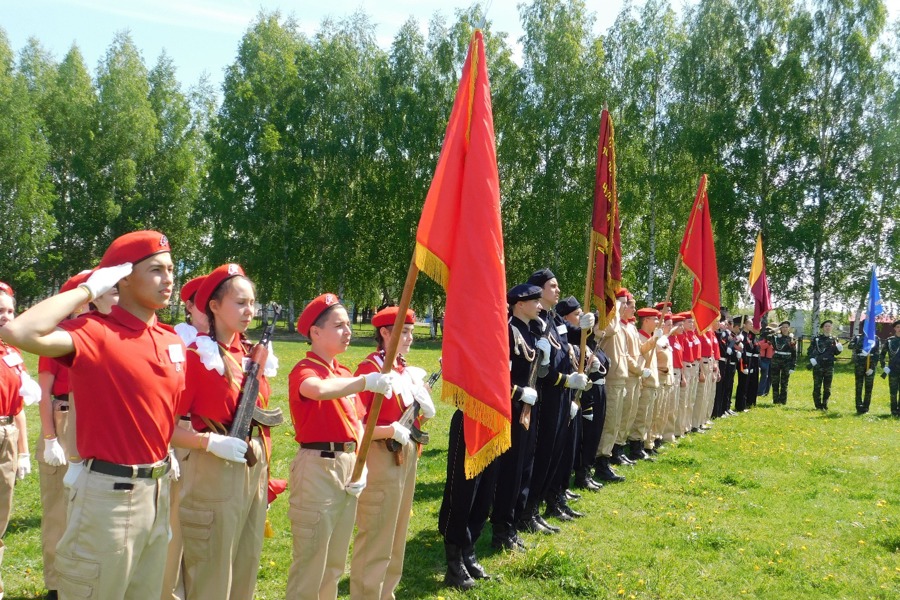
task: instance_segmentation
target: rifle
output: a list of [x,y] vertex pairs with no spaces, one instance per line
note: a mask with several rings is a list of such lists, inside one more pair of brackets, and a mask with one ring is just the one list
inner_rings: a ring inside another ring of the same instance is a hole
[[[421,445],[427,445],[430,440],[429,434],[419,429],[416,423],[421,408],[418,402],[414,400],[405,410],[397,422],[410,430],[410,439]],[[403,464],[402,446],[395,440],[388,438],[385,442],[388,450],[394,453],[395,457],[395,461],[398,466]],[[430,389],[437,381],[440,377],[442,372],[442,365],[438,370],[430,375],[425,385]]]
[[[255,345],[250,350],[236,409],[232,423],[227,435],[231,437],[248,440],[253,422],[269,427],[279,425],[283,422],[282,412],[280,408],[269,410],[259,408],[256,403],[259,392],[260,376],[268,355],[268,345],[273,335],[274,329],[281,312],[281,306],[274,304],[274,317],[272,323],[266,327],[259,342]],[[252,467],[258,460],[252,450],[252,446],[248,445],[246,456],[248,466]]]
[[[535,388],[537,382],[539,369],[541,360],[538,356],[542,353],[535,347],[535,356],[530,369],[528,383],[528,387]],[[531,413],[531,405],[525,404],[522,409],[519,422],[527,431],[530,427]],[[549,310],[547,316],[547,321],[541,336],[543,338],[548,338],[554,319],[555,311]]]

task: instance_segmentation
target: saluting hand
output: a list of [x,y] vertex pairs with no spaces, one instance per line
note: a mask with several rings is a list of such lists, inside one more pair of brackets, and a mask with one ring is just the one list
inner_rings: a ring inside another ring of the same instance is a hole
[[90,293],[90,301],[104,294],[114,287],[121,279],[131,274],[132,270],[132,263],[128,262],[116,266],[101,268],[94,271],[85,283],[78,286],[84,288]]

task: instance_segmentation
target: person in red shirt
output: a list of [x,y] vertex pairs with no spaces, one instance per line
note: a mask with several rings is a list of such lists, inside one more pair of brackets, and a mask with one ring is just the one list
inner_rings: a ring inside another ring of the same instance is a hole
[[[85,461],[81,468],[71,464],[65,480],[71,484],[68,526],[57,547],[56,565],[62,597],[159,598],[169,533],[169,479],[165,476],[174,468],[169,455],[169,443],[205,448],[241,461],[247,445],[243,440],[199,435],[181,430],[173,437],[176,409],[184,384],[185,348],[171,328],[158,323],[155,311],[165,306],[171,296],[174,270],[167,238],[157,231],[137,231],[118,237],[107,249],[97,270],[78,288],[48,298],[0,328],[0,337],[34,354],[55,357],[70,368],[70,383],[78,404],[76,430],[78,451]],[[61,322],[83,303],[99,297],[118,284],[120,301],[107,316],[97,313]]]
[[[35,393],[27,383],[32,382],[25,371],[22,357],[18,349],[3,342],[0,346],[0,356],[4,364],[0,365],[0,538],[5,534],[11,514],[15,482],[24,478],[31,470],[30,459],[27,446],[27,431],[24,411],[22,410],[24,401],[23,394],[31,396]],[[14,320],[15,310],[14,292],[8,284],[0,281],[0,329]],[[2,564],[4,545],[0,539],[0,564]],[[3,595],[4,587],[0,576],[0,599]]]
[[[384,401],[377,417],[376,431],[381,430],[385,436],[396,441],[401,446],[397,452],[391,451],[386,442],[371,444],[367,458],[367,484],[359,498],[356,518],[357,532],[354,538],[350,580],[351,599],[392,600],[402,574],[407,530],[412,509],[419,445],[409,439],[409,429],[398,422],[413,403],[417,402],[422,416],[427,419],[435,415],[434,405],[424,382],[425,371],[407,364],[406,359],[413,341],[415,317],[413,311],[407,310],[399,341],[398,354],[392,369],[396,375],[393,398]],[[390,338],[398,311],[397,307],[388,307],[375,314],[372,319],[378,349],[367,357],[356,369],[356,376],[381,372],[384,361],[386,341]],[[368,415],[374,399],[373,392],[365,391],[358,395]]]
[[[268,428],[257,426],[253,430],[249,448],[256,460],[252,466],[237,466],[205,450],[190,450],[183,461],[182,488],[179,513],[184,545],[183,563],[185,600],[208,599],[223,600],[253,598],[261,554],[266,515],[270,442]],[[241,338],[253,319],[255,308],[255,289],[239,264],[227,264],[219,267],[206,276],[195,295],[196,308],[205,313],[209,328],[209,334],[200,334],[188,348],[186,386],[178,414],[190,414],[193,430],[200,432],[226,432],[232,423],[243,383],[244,365],[249,355],[249,345]],[[263,374],[256,404],[266,409],[271,390]]]
[[[388,401],[392,395],[394,375],[377,373],[355,376],[335,358],[346,350],[351,340],[350,318],[335,294],[326,293],[311,301],[298,318],[297,331],[310,339],[311,349],[289,374],[289,403],[299,449],[290,469],[290,518],[293,537],[293,559],[288,573],[287,596],[293,600],[337,598],[337,583],[344,570],[355,518],[358,498],[366,485],[365,473],[357,482],[351,481],[358,445],[362,437],[362,420],[366,412],[357,395],[364,391],[382,393]],[[386,432],[394,427],[377,428],[373,439],[391,437]]]

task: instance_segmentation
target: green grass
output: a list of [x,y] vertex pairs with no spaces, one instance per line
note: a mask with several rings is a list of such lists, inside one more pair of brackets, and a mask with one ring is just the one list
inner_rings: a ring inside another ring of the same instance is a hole
[[[532,548],[522,556],[491,551],[489,525],[478,546],[483,565],[503,579],[482,584],[466,594],[442,588],[443,550],[436,522],[443,489],[448,422],[453,410],[443,404],[430,426],[432,443],[422,454],[404,578],[398,598],[557,599],[582,598],[644,599],[717,599],[900,598],[900,421],[889,418],[887,382],[877,378],[871,414],[855,416],[850,365],[838,366],[829,414],[812,410],[811,372],[802,369],[794,373],[787,407],[773,407],[767,397],[751,412],[717,421],[712,431],[664,448],[658,462],[621,470],[629,481],[586,496],[576,505],[588,517],[562,526],[563,534],[550,537],[525,536]],[[37,470],[18,486],[3,568],[8,598],[37,598],[42,592]],[[269,513],[277,536],[265,541],[256,598],[283,599],[292,548],[285,496],[276,501]],[[275,344],[282,368],[274,383],[275,402],[286,409],[287,375],[294,363],[304,355],[309,346],[284,335]],[[272,476],[285,478],[296,447],[289,424],[276,432]],[[438,343],[418,339],[409,357],[412,363],[434,371],[440,351]],[[359,339],[341,360],[352,368],[373,348],[371,339]],[[38,434],[37,407],[28,408],[31,440]],[[346,578],[341,585],[341,597],[349,596]]]

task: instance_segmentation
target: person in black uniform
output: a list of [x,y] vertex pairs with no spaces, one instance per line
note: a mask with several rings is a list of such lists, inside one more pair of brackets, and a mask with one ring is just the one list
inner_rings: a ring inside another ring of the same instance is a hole
[[895,417],[900,417],[900,382],[900,320],[893,321],[893,329],[894,335],[890,337],[885,341],[880,357],[880,362],[883,369],[882,378],[888,377],[890,398],[891,415]]
[[747,384],[745,391],[745,401],[747,408],[756,406],[759,385],[760,367],[760,348],[758,343],[760,332],[759,330],[754,330],[751,318],[748,316],[744,318],[742,331],[744,338],[744,355],[747,360],[745,364],[748,371]]
[[862,332],[853,337],[848,345],[849,349],[854,350],[853,359],[855,370],[855,401],[857,414],[866,414],[869,410],[875,376],[875,370],[881,350],[881,341],[876,334],[872,348],[865,348],[865,337]]
[[731,407],[731,399],[734,389],[734,379],[737,362],[735,355],[735,339],[729,328],[729,322],[724,318],[719,323],[719,327],[716,332],[716,336],[720,351],[719,366],[721,377],[716,385],[716,393],[714,404],[713,416],[717,418],[727,414]]
[[516,508],[518,495],[522,487],[529,487],[535,448],[537,426],[531,422],[530,414],[538,399],[537,378],[549,371],[550,343],[543,335],[538,315],[541,308],[540,299],[543,292],[540,287],[528,284],[519,284],[507,292],[507,301],[512,313],[509,319],[509,336],[511,383],[511,447],[497,459],[499,472],[491,516],[492,532],[492,546],[497,549],[524,550],[525,546],[517,532],[516,525],[517,521]]
[[581,398],[582,424],[583,432],[580,446],[576,448],[574,484],[576,488],[597,491],[603,487],[602,483],[593,479],[591,475],[591,468],[595,465],[606,415],[606,398],[605,377],[608,372],[610,363],[609,359],[597,343],[592,332],[588,339],[588,345],[593,355],[588,371],[593,384],[591,388],[582,394]]
[[734,410],[739,413],[745,411],[749,408],[747,404],[747,392],[750,368],[750,358],[747,351],[749,344],[744,333],[743,328],[744,316],[735,316],[732,320],[732,336],[734,340],[734,352],[737,381],[734,404]]
[[[532,274],[527,283],[542,287],[540,318],[549,325],[549,339],[551,350],[548,375],[538,385],[539,400],[536,413],[537,437],[533,470],[529,489],[524,491],[524,506],[518,529],[531,532],[557,533],[560,529],[546,521],[539,512],[540,504],[545,498],[562,457],[565,428],[569,420],[572,402],[569,390],[574,389],[586,390],[590,381],[586,375],[577,373],[570,346],[566,338],[568,329],[564,321],[553,310],[561,295],[555,275],[548,269],[542,269]],[[587,328],[593,327],[593,315],[583,315]]]
[[832,320],[824,320],[820,326],[820,334],[811,340],[808,346],[807,353],[813,373],[813,399],[816,410],[827,410],[830,396],[834,369],[835,358],[843,349],[839,341],[831,335],[833,324]]
[[790,331],[791,323],[783,320],[779,325],[779,331],[773,338],[773,354],[770,371],[773,404],[779,404],[786,405],[788,385],[790,376],[796,368],[797,352],[797,345],[794,336]]

